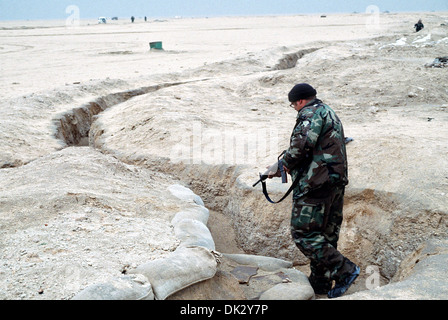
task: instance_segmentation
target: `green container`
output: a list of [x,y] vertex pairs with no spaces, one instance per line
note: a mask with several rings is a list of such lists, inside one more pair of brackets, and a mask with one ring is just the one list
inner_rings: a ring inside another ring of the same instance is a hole
[[155,42],[151,42],[149,43],[150,49],[163,50],[162,43],[162,41],[157,41]]

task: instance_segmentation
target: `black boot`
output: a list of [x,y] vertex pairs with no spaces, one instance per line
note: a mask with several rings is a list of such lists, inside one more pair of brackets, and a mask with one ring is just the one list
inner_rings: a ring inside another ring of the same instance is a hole
[[360,269],[359,267],[355,265],[354,271],[344,277],[343,279],[336,281],[335,286],[335,287],[328,292],[328,297],[331,298],[336,298],[342,296],[348,289],[358,276],[360,273]]
[[332,281],[326,278],[322,277],[318,277],[312,274],[311,274],[309,278],[308,278],[311,285],[316,295],[317,294],[327,294],[331,288],[332,284]]

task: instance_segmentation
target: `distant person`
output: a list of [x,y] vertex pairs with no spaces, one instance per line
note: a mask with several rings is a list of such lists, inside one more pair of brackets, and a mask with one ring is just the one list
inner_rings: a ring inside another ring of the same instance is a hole
[[414,27],[416,30],[416,32],[419,32],[422,28],[423,30],[424,26],[421,19],[419,19],[417,23],[414,26]]
[[133,16],[131,16],[131,22],[134,23],[135,17]]
[[147,21],[147,17],[145,15],[144,19],[145,23]]

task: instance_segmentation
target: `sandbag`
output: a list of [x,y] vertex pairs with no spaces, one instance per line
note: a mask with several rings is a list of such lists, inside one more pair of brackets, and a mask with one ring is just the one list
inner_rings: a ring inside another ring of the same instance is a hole
[[154,300],[154,296],[151,285],[145,277],[139,273],[135,275],[129,275],[111,279],[110,282],[91,285],[86,288],[76,295],[72,300]]
[[177,222],[183,219],[192,219],[197,220],[201,222],[205,225],[207,225],[208,220],[209,216],[209,210],[203,206],[197,205],[196,204],[192,206],[194,207],[184,209],[184,210],[177,212],[174,217],[171,221],[171,224],[175,225]]
[[174,228],[174,232],[176,236],[181,242],[179,246],[184,246],[188,247],[195,246],[199,246],[204,247],[210,250],[215,250],[215,244],[211,234],[208,228],[201,222],[196,220],[190,219],[183,219],[175,223]]
[[204,203],[201,198],[197,195],[190,189],[178,184],[173,184],[175,185],[170,185],[167,189],[176,197],[182,200],[186,201],[190,201],[202,206],[204,206]]
[[195,283],[211,278],[215,275],[217,268],[217,262],[213,253],[208,249],[201,247],[183,247],[181,246],[168,256],[163,258],[147,262],[130,271],[131,274],[142,274],[147,277],[152,286],[153,291],[156,299],[163,300],[174,293]]
[[310,285],[306,286],[293,282],[283,283],[278,284],[267,290],[260,295],[259,300],[309,300],[314,299],[315,296],[312,288]]
[[271,257],[254,255],[242,254],[231,254],[223,253],[224,257],[232,260],[238,263],[246,265],[258,266],[261,269],[267,271],[274,271],[283,268],[292,268],[292,262],[287,261]]

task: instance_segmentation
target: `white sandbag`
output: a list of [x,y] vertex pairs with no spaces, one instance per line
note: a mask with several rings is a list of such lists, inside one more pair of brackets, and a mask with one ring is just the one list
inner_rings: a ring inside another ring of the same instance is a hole
[[290,282],[288,283],[282,283],[278,284],[267,290],[260,295],[259,300],[309,300],[314,299],[315,296],[312,287],[309,285],[303,285],[299,283]]
[[283,268],[292,268],[292,262],[287,261],[271,257],[254,255],[242,254],[231,254],[223,253],[223,256],[241,264],[248,265],[257,266],[261,269],[267,271],[274,271]]
[[209,210],[203,206],[197,205],[196,204],[192,206],[192,207],[184,209],[184,210],[177,212],[173,219],[171,220],[171,224],[175,225],[179,220],[186,219],[192,219],[197,220],[201,222],[205,225],[207,225],[208,220],[209,216]]
[[186,201],[190,201],[199,205],[204,206],[204,203],[201,198],[197,195],[190,189],[178,184],[173,184],[175,185],[170,185],[167,189],[176,197],[182,200]]
[[86,288],[76,295],[72,300],[154,300],[154,296],[151,285],[143,275],[139,274],[129,275],[111,279],[110,282],[91,285]]
[[174,293],[195,283],[211,278],[215,275],[217,268],[217,262],[213,253],[209,250],[202,247],[179,247],[167,257],[147,262],[129,272],[133,274],[142,274],[148,278],[151,284],[156,299],[163,300]]
[[174,231],[175,235],[181,242],[179,246],[188,246],[186,247],[195,246],[199,246],[204,247],[210,250],[215,250],[215,244],[212,236],[208,228],[201,222],[196,220],[190,219],[183,219],[176,222],[174,226]]

